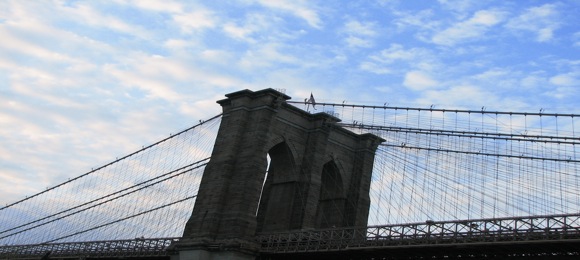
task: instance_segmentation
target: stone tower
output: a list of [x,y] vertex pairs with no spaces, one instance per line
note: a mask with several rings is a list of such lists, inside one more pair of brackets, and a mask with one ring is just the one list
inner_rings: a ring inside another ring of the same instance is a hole
[[294,230],[309,230],[334,227],[366,226],[370,202],[369,191],[375,151],[383,139],[370,134],[357,135],[336,125],[341,120],[326,113],[310,114],[285,102],[291,97],[272,89],[257,91],[245,90],[227,94],[225,99],[217,102],[223,107],[223,116],[210,161],[205,169],[192,214],[186,225],[182,239],[174,248],[180,253],[172,259],[253,259],[260,249],[254,239],[257,233],[279,232]]

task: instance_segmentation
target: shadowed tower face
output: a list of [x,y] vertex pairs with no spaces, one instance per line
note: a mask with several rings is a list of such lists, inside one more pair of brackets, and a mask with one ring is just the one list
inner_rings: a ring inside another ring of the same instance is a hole
[[[252,259],[259,249],[253,238],[258,233],[280,232],[294,230],[308,230],[331,227],[366,226],[370,202],[369,191],[375,150],[383,140],[371,134],[357,135],[336,125],[339,119],[324,113],[310,114],[284,102],[291,98],[270,88],[256,92],[245,90],[226,95],[227,99],[217,101],[223,108],[222,120],[210,162],[206,166],[192,214],[186,225],[183,236],[176,249],[180,251],[178,259],[209,259],[226,256],[232,259]],[[267,157],[270,157],[269,167]]]
[[344,191],[342,178],[334,161],[324,164],[321,175],[321,185],[316,220],[316,228],[327,228],[349,226],[345,222],[345,206],[347,201]]
[[285,231],[299,228],[300,210],[303,206],[304,201],[298,186],[299,181],[295,163],[291,151],[286,142],[283,142],[276,145],[268,152],[270,159],[270,163],[262,192],[257,216],[258,224],[257,232],[268,232]]

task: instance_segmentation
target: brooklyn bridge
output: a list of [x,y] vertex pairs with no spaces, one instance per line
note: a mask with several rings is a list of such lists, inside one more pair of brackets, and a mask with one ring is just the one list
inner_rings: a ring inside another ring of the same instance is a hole
[[225,99],[217,101],[223,112],[153,144],[47,189],[0,207],[0,259],[366,259],[484,259],[578,259],[580,255],[580,147],[580,115],[558,113],[444,109],[361,105],[344,103],[318,103],[313,100],[294,101],[280,90],[267,89],[258,91],[244,90],[228,94]]

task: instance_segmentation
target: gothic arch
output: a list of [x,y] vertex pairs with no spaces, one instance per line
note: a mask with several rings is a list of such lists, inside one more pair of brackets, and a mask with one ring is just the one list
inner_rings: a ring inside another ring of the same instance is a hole
[[300,203],[298,185],[298,176],[294,159],[291,149],[286,142],[280,142],[269,150],[270,162],[269,168],[262,190],[257,215],[258,227],[257,232],[268,232],[289,230],[293,226],[292,223],[298,220],[294,210],[295,204]]
[[294,162],[295,162],[299,159],[295,156],[299,154],[296,150],[296,149],[292,143],[292,141],[287,139],[285,136],[281,135],[275,135],[275,136],[271,138],[270,137],[265,146],[266,148],[265,153],[270,154],[270,153],[276,146],[282,144],[280,143],[285,143],[287,148],[288,148]]
[[345,219],[344,213],[346,198],[343,179],[338,167],[334,160],[332,160],[323,165],[321,176],[321,182],[319,199],[316,220],[316,228],[323,228],[340,227],[344,225]]

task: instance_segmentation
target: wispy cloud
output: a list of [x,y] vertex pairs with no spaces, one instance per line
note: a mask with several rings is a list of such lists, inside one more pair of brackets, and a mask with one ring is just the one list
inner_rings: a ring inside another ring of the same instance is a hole
[[550,83],[551,83],[558,86],[572,87],[573,86],[580,86],[580,71],[578,72],[572,73],[568,73],[556,75],[552,77],[549,79]]
[[401,64],[415,68],[420,68],[423,64],[428,63],[435,66],[437,62],[428,50],[421,48],[406,48],[399,44],[392,44],[387,48],[382,50],[369,56],[368,59],[361,63],[360,69],[378,74],[385,74],[397,72],[402,68]]
[[141,25],[128,22],[119,17],[102,12],[90,4],[78,3],[73,5],[60,7],[61,11],[70,22],[72,22],[97,29],[108,29],[120,33],[133,36],[142,39],[151,39],[153,34]]
[[154,0],[114,0],[115,3],[122,5],[135,7],[149,11],[155,12],[176,13],[182,13],[184,10],[184,6],[179,2],[171,0],[166,0],[161,2]]
[[437,2],[446,8],[457,12],[461,14],[464,14],[468,12],[472,9],[472,7],[478,5],[477,1],[463,0],[437,0]]
[[179,13],[173,15],[173,20],[177,23],[183,33],[190,33],[193,31],[209,28],[215,27],[217,22],[214,13],[208,10],[201,9],[186,13]]
[[[283,88],[296,100],[302,100],[313,92],[317,100],[383,103],[388,100],[407,106],[438,103],[451,106],[502,105],[509,108],[559,106],[578,109],[578,100],[573,95],[578,84],[579,45],[578,16],[563,2],[550,4],[459,1],[436,1],[330,2],[278,0],[210,1],[202,2],[137,0],[89,1],[9,1],[0,1],[0,181],[2,194],[22,195],[34,188],[42,189],[137,148],[220,112],[215,100],[223,98],[224,94],[242,89]],[[526,36],[534,40],[521,45]],[[24,180],[39,180],[30,185]]]
[[133,0],[117,0],[115,3],[130,7],[138,8],[151,13],[165,13],[171,17],[171,21],[179,28],[182,33],[188,34],[192,32],[214,27],[216,26],[218,22],[217,15],[213,12],[201,5],[189,3],[188,5],[177,1],[165,1],[161,2],[153,0],[145,0],[141,1]]
[[505,13],[503,11],[493,10],[482,10],[475,13],[468,19],[454,24],[450,27],[434,34],[431,40],[436,44],[452,46],[456,44],[471,40],[485,38],[487,33],[490,29],[492,27],[497,25],[504,20]]
[[441,22],[436,20],[434,11],[430,9],[428,9],[415,12],[392,11],[396,16],[394,22],[399,30],[411,30],[414,28],[418,28],[420,29],[418,33],[420,35],[425,31],[430,31],[434,30],[440,26]]
[[457,85],[459,86],[454,86],[447,89],[426,91],[421,98],[417,99],[417,102],[423,104],[435,104],[439,106],[449,106],[449,104],[454,104],[461,107],[480,107],[483,105],[494,105],[499,103],[497,96],[490,92],[478,87],[471,85]]
[[224,24],[223,29],[226,34],[227,35],[237,40],[244,41],[250,43],[257,43],[259,39],[255,37],[260,37],[265,33],[275,33],[277,32],[272,32],[273,28],[272,27],[275,22],[275,18],[271,16],[256,13],[252,13],[246,15],[243,20],[235,21],[231,21]]
[[363,48],[367,48],[373,46],[373,42],[374,38],[377,34],[376,24],[373,22],[363,22],[355,20],[350,20],[346,22],[342,31],[346,36],[345,41],[347,45],[352,48],[362,47]]
[[403,85],[412,90],[417,91],[421,91],[437,87],[439,83],[430,75],[424,72],[418,71],[411,71],[406,73],[403,83]]
[[317,29],[321,29],[323,25],[320,17],[318,13],[310,1],[300,0],[296,1],[288,0],[257,0],[258,3],[272,9],[290,13],[291,14],[306,21],[310,26]]
[[546,4],[541,6],[531,7],[525,10],[518,16],[509,21],[506,26],[515,31],[523,31],[532,33],[536,35],[535,40],[539,42],[544,42],[552,40],[554,36],[554,31],[560,27],[561,22],[559,21],[561,17],[557,9],[558,5],[554,4]]
[[281,64],[299,64],[303,61],[296,57],[290,55],[284,52],[281,47],[277,44],[267,44],[248,51],[240,58],[240,69],[244,70],[249,71],[260,68],[264,69],[271,68],[275,67]]

